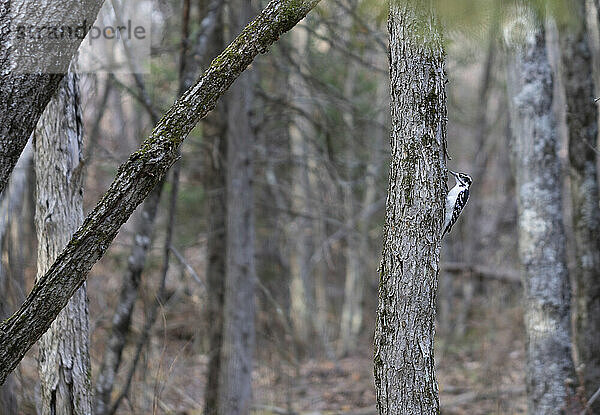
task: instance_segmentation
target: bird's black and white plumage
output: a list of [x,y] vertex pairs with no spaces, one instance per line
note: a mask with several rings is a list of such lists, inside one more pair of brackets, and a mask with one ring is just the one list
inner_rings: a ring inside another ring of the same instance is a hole
[[449,233],[452,227],[457,220],[461,212],[468,200],[469,194],[469,190],[472,180],[470,176],[464,173],[456,173],[449,170],[449,172],[456,178],[456,184],[448,193],[445,204],[445,217],[442,237],[447,233]]

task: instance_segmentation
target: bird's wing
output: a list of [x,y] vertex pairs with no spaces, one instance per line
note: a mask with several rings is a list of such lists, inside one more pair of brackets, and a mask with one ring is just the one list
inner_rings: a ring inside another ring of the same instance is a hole
[[466,189],[461,192],[458,195],[455,207],[450,222],[444,230],[442,236],[449,232],[454,224],[457,220],[462,210],[466,204],[468,200],[469,195],[469,191],[470,190]]

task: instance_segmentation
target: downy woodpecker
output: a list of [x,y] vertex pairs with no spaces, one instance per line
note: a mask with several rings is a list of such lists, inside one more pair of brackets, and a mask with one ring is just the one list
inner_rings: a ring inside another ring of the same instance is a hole
[[468,201],[470,184],[472,184],[472,180],[470,176],[464,173],[456,173],[449,170],[449,172],[456,178],[456,184],[448,193],[445,204],[445,216],[442,237],[447,233],[449,233],[452,227],[457,220],[461,212]]

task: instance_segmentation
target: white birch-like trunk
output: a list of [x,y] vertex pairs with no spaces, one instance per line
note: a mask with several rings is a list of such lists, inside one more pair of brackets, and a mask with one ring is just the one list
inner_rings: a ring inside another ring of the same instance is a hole
[[507,82],[511,127],[513,137],[512,152],[518,202],[518,235],[524,293],[524,315],[527,338],[526,382],[528,399],[528,414],[561,414],[575,406],[575,372],[571,353],[570,286],[566,262],[565,239],[562,215],[562,187],[555,120],[552,110],[553,90],[553,80],[547,53],[544,28],[532,11],[521,6],[514,20],[508,20],[504,30],[509,54],[507,76]]
[[[50,101],[40,119],[35,132],[36,210],[36,229],[38,237],[38,278],[44,275],[83,221],[83,180],[82,142],[83,136],[77,76],[71,71],[65,76],[56,94]],[[39,341],[39,373],[41,385],[41,414],[91,414],[91,371],[89,355],[89,329],[87,296],[84,282]]]

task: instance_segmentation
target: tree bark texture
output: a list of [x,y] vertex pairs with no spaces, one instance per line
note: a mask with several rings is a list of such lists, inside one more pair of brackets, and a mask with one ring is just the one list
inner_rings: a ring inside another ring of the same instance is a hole
[[[554,116],[552,111],[553,81],[545,43],[545,32],[532,15],[531,31],[519,39],[511,37],[510,31],[505,30],[509,53],[507,81],[511,127],[513,138],[512,152],[518,199],[518,235],[524,293],[524,315],[527,337],[527,358],[526,381],[528,400],[528,414],[561,414],[574,403],[574,367],[571,354],[570,301],[570,283],[566,264],[565,237],[562,215],[562,187]],[[528,16],[526,9],[522,15]]]
[[[70,71],[64,78],[56,94],[50,101],[40,119],[34,135],[36,182],[36,229],[38,237],[38,278],[42,278],[83,220],[83,168],[82,147],[83,133],[77,76]],[[91,370],[89,354],[89,321],[85,282],[76,292],[40,340],[38,366],[41,390],[41,414],[91,414]]]
[[[600,206],[598,188],[597,159],[598,116],[595,101],[592,56],[587,34],[585,0],[574,0],[572,4],[572,9],[578,23],[576,27],[565,27],[560,31],[561,48],[562,74],[566,98],[566,118],[569,135],[569,156],[574,240],[577,265],[573,272],[573,280],[575,284],[574,319],[574,345],[576,349],[579,364],[584,364],[582,369],[585,391],[585,398],[589,399],[600,386]],[[593,408],[600,413],[600,401]]]
[[[218,396],[218,414],[223,415],[249,415],[251,407],[252,393],[251,389],[255,338],[255,265],[253,189],[253,157],[255,137],[251,122],[251,113],[253,102],[253,90],[252,73],[245,72],[227,94],[228,121],[227,125],[226,220],[226,248],[223,334],[221,351],[220,374]],[[237,0],[229,10],[229,23],[234,31],[243,27],[250,17],[251,9],[251,0]]]
[[200,118],[204,117],[215,105],[217,100],[246,68],[258,54],[266,52],[268,47],[306,15],[320,0],[272,0],[257,17],[212,63],[208,69],[200,78],[167,112],[144,143],[119,169],[113,183],[73,237],[67,246],[43,277],[39,279],[23,305],[13,316],[0,324],[0,381],[1,384],[33,344],[48,328],[68,300],[83,283],[91,267],[105,253],[121,226],[161,179],[178,157],[178,148]]
[[435,302],[439,271],[440,239],[446,193],[445,145],[447,120],[445,82],[445,56],[442,40],[431,2],[391,2],[389,23],[391,58],[390,62],[392,130],[391,135],[391,162],[385,223],[383,256],[380,268],[379,297],[375,334],[374,371],[378,412],[383,415],[410,414],[439,414],[438,389],[434,371],[434,336]]
[[83,27],[86,33],[93,23],[102,4],[100,0],[66,0],[57,2],[46,0],[0,0],[0,7],[0,175],[0,194],[4,190],[9,176],[32,133],[38,120],[47,104],[56,91],[62,78],[67,71],[72,57],[83,40],[76,36],[71,39],[64,39],[59,42],[53,41],[47,36],[19,38],[19,26],[39,28],[47,26],[56,26]]

